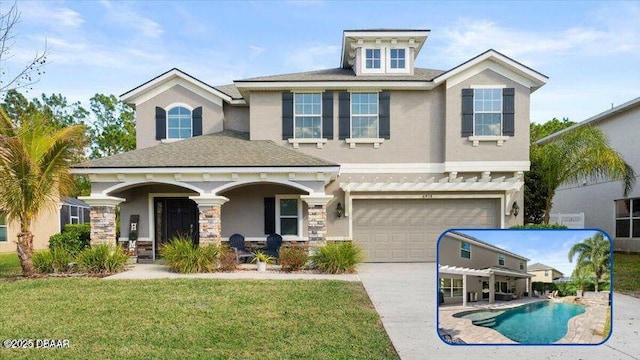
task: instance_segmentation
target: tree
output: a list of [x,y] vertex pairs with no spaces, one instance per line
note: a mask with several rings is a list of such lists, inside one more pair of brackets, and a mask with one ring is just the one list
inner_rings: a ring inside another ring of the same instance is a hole
[[84,142],[85,127],[81,125],[73,125],[59,129],[51,125],[49,116],[42,112],[35,112],[29,117],[23,117],[20,126],[16,126],[7,115],[4,110],[0,108],[0,209],[7,217],[10,222],[17,221],[21,227],[16,241],[18,254],[25,277],[35,274],[31,257],[33,253],[33,234],[31,230],[32,222],[40,212],[48,208],[57,210],[60,195],[68,193],[74,186],[73,178],[69,171],[69,166],[77,150]]
[[13,56],[12,49],[15,44],[15,26],[19,23],[20,13],[17,7],[17,3],[15,3],[4,13],[0,8],[0,94],[2,95],[10,89],[27,88],[39,81],[39,77],[44,73],[44,64],[46,63],[47,51],[46,42],[44,51],[37,51],[27,64],[13,71],[9,71],[7,61]]
[[592,237],[588,238],[583,241],[572,246],[568,254],[569,261],[572,262],[575,255],[577,255],[576,274],[582,274],[589,273],[593,274],[595,282],[595,291],[598,292],[598,283],[604,275],[608,274],[610,262],[610,242],[605,239],[602,232],[598,232]]
[[530,170],[526,172],[524,178],[525,182],[524,189],[524,220],[526,224],[539,224],[543,222],[546,206],[546,201],[548,193],[542,181],[542,175],[540,167],[534,156],[531,156],[531,152],[536,151],[535,142],[540,139],[566,128],[574,124],[566,118],[559,120],[555,118],[542,124],[530,123],[530,140],[531,144],[530,151],[530,157],[531,161]]
[[108,156],[135,149],[136,145],[135,118],[135,114],[133,108],[119,100],[113,95],[96,94],[90,100],[90,107],[94,117],[93,121],[89,126],[92,139],[90,157],[93,159]]
[[616,180],[621,180],[623,184],[622,194],[626,197],[633,188],[636,178],[634,170],[615,149],[609,146],[607,138],[601,130],[590,126],[581,126],[568,131],[542,145],[532,145],[530,153],[531,161],[537,163],[538,174],[546,192],[544,222],[548,224],[552,205],[552,200],[559,186],[563,184],[577,184],[588,178],[595,180],[607,179]]

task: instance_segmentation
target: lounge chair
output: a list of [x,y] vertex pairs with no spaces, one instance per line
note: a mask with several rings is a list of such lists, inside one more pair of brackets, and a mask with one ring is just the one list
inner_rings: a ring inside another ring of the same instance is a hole
[[251,253],[246,251],[245,239],[243,235],[237,233],[232,235],[229,239],[230,246],[236,256],[236,260],[239,264],[241,259],[247,260],[255,256]]
[[277,259],[279,258],[279,250],[282,244],[283,239],[281,235],[277,234],[272,234],[267,237],[266,246],[266,247],[263,251],[264,253]]

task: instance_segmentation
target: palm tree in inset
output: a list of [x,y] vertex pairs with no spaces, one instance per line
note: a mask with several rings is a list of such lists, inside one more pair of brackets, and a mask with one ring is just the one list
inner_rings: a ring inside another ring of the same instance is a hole
[[598,232],[593,236],[573,245],[568,254],[569,261],[572,262],[575,255],[577,255],[576,273],[589,273],[593,274],[595,282],[595,291],[598,292],[598,284],[601,278],[609,272],[611,246],[609,241],[605,239],[602,232]]

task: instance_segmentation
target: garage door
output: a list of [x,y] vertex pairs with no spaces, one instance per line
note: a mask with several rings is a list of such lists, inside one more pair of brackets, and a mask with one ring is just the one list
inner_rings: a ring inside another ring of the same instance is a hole
[[500,223],[498,215],[499,199],[492,199],[436,200],[353,200],[353,231],[354,241],[365,250],[365,262],[393,262],[436,261],[436,245],[439,235],[444,231],[451,228],[498,228]]

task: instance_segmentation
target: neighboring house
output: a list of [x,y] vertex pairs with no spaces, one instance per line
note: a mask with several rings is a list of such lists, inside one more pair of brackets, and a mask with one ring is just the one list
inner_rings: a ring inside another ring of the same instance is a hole
[[465,306],[469,300],[474,301],[466,294],[471,293],[480,294],[477,300],[488,300],[490,304],[498,300],[510,300],[516,297],[529,296],[531,287],[530,279],[533,275],[527,273],[527,258],[521,256],[457,231],[449,231],[440,239],[438,246],[438,261],[439,287],[444,296],[444,304],[461,303]]
[[[624,198],[622,182],[605,179],[595,179],[585,178],[583,182],[576,184],[565,185],[558,189],[553,199],[552,213],[584,213],[584,228],[596,228],[604,230],[613,240],[614,251],[633,252],[640,252],[640,185],[636,185],[628,197]],[[640,148],[634,136],[640,132],[640,97],[639,97],[587,119],[562,131],[542,139],[537,143],[545,143],[555,138],[560,134],[575,128],[583,126],[594,126],[602,130],[606,135],[610,145],[617,150],[634,169],[640,175]]]
[[[82,223],[89,222],[89,205],[83,201],[73,198],[63,197],[60,201],[57,209],[45,209],[41,213],[34,221],[32,225],[32,231],[34,235],[33,247],[37,250],[47,248],[49,244],[49,237],[61,231],[64,225],[71,223]],[[8,222],[6,216],[0,213],[0,253],[16,252],[16,246],[15,241],[20,230],[20,225],[16,222]]]
[[561,278],[565,275],[558,270],[547,265],[540,263],[535,263],[528,266],[527,272],[533,275],[532,281],[535,282],[551,283]]
[[547,77],[491,49],[447,71],[417,68],[414,64],[429,34],[429,30],[349,30],[343,32],[340,68],[237,80],[232,84],[214,87],[175,68],[121,95],[121,100],[136,107],[137,150],[80,164],[73,169],[74,174],[87,174],[92,183],[91,195],[83,199],[92,206],[92,241],[115,242],[114,208],[120,203],[122,226],[121,241],[127,240],[131,215],[138,215],[138,244],[157,254],[160,245],[176,234],[188,235],[201,244],[219,243],[235,233],[242,233],[248,241],[263,241],[268,233],[281,233],[287,241],[303,242],[315,247],[327,240],[353,240],[364,248],[367,261],[435,261],[437,237],[447,228],[501,228],[523,223],[512,210],[515,204],[523,205],[523,172],[529,170],[529,94],[545,84]]

